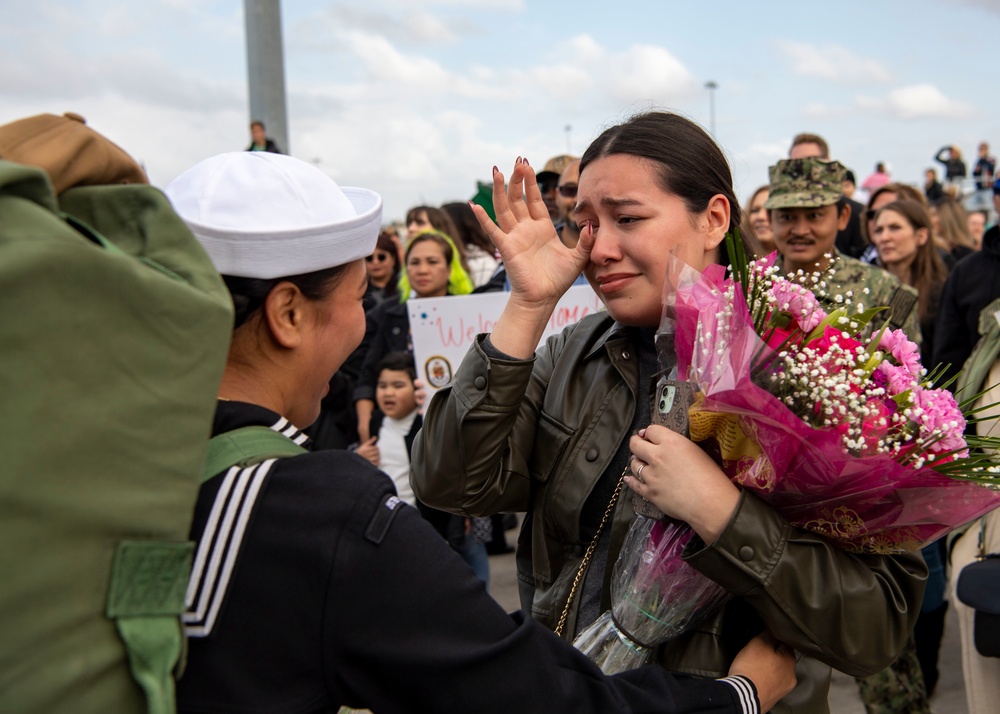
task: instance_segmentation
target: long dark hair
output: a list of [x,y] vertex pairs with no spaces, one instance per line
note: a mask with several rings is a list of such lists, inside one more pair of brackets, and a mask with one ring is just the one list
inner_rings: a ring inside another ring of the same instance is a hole
[[[590,162],[606,156],[625,154],[653,161],[657,166],[657,183],[661,189],[682,199],[689,213],[700,213],[706,210],[712,197],[719,194],[726,197],[730,206],[730,223],[727,230],[733,231],[741,225],[742,209],[735,195],[730,167],[722,151],[706,131],[690,119],[670,112],[654,111],[636,115],[625,122],[605,130],[584,152],[580,166],[581,175]],[[756,255],[760,248],[750,236],[742,236],[747,255]],[[720,246],[719,262],[726,265],[725,250]]]
[[910,285],[918,291],[918,312],[920,322],[925,322],[936,307],[941,289],[948,275],[948,270],[940,256],[933,238],[933,230],[928,212],[920,202],[909,200],[897,200],[879,208],[875,219],[885,211],[892,211],[899,215],[910,225],[913,230],[926,229],[929,239],[922,245],[918,246],[910,271]]
[[331,293],[343,277],[350,265],[346,264],[331,268],[300,275],[271,279],[262,279],[222,275],[223,279],[232,297],[235,309],[234,330],[245,324],[257,313],[261,310],[268,295],[275,286],[282,282],[291,282],[310,300],[322,300]]
[[398,283],[400,274],[402,269],[400,256],[397,245],[389,232],[382,229],[379,233],[376,244],[376,250],[380,250],[390,255],[392,260],[393,266],[389,280],[383,290],[384,297],[395,297],[398,293]]
[[451,217],[456,229],[456,235],[452,236],[457,243],[476,246],[491,256],[495,255],[496,249],[488,235],[479,223],[472,209],[467,202],[454,202],[443,204],[441,208]]

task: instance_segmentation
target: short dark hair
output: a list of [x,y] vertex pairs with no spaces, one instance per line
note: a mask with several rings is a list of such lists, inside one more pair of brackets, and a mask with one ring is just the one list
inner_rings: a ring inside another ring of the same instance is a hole
[[255,126],[259,126],[262,130],[266,129],[265,125],[262,121],[258,120],[253,120],[250,124],[251,129]]
[[829,147],[825,139],[817,134],[807,133],[799,133],[792,140],[791,149],[801,144],[812,143],[816,144],[820,149],[822,153],[820,158],[828,160],[830,155]]
[[342,279],[350,265],[349,263],[335,267],[309,273],[273,279],[262,279],[222,275],[223,279],[231,295],[235,307],[234,330],[244,324],[261,309],[268,295],[275,286],[282,282],[290,282],[296,286],[307,299],[315,301],[327,297]]
[[446,234],[454,240],[456,240],[458,231],[450,215],[442,209],[437,207],[425,205],[419,205],[408,210],[406,216],[406,224],[408,225],[419,218],[419,213],[424,213],[427,217],[428,221],[434,229]]
[[412,381],[416,379],[416,370],[414,360],[412,355],[406,352],[392,352],[387,354],[378,362],[376,370],[376,378],[384,370],[398,371],[407,373]]

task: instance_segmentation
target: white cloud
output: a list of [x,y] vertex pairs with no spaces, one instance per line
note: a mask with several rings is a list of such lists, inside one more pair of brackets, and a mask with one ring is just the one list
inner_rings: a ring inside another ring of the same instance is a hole
[[877,60],[859,57],[847,49],[837,45],[827,45],[821,46],[785,40],[776,42],[777,49],[792,62],[792,70],[800,76],[813,77],[829,80],[837,83],[850,84],[859,82],[872,83],[887,83],[893,81],[890,72]]
[[907,121],[918,119],[969,119],[978,117],[980,113],[973,104],[959,100],[950,98],[934,85],[928,84],[921,84],[893,89],[886,96],[857,95],[851,104],[842,106],[831,106],[820,103],[809,103],[801,110],[804,116],[811,119],[837,119],[851,116],[860,112],[885,114],[894,119]]
[[972,104],[947,97],[937,87],[927,84],[898,88],[890,93],[888,99],[889,110],[897,117],[901,119],[932,118],[965,119],[977,116],[977,110]]
[[[405,3],[373,3],[362,6],[344,3],[335,3],[296,23],[286,35],[295,37],[299,42],[300,49],[338,52],[338,38],[352,30],[382,36],[402,47],[446,45],[454,45],[470,38],[487,34],[487,30],[478,14],[475,19],[465,15],[423,9],[433,3],[422,3],[409,0]],[[490,2],[489,10],[504,10]]]
[[884,98],[863,95],[856,98],[855,105],[860,110],[886,113],[898,120],[931,119],[964,119],[975,118],[979,113],[975,106],[967,102],[950,98],[932,84],[921,84],[894,89]]
[[[578,85],[581,90],[591,86],[617,106],[646,102],[664,103],[689,96],[697,88],[693,76],[678,58],[661,46],[637,44],[618,52],[608,51],[589,35],[578,35],[559,45],[553,53],[565,62],[563,77],[572,84]],[[593,95],[587,94],[586,99],[593,102]]]
[[157,107],[196,107],[210,111],[245,105],[245,87],[204,81],[199,77],[186,75],[152,52],[132,52],[125,62],[118,56],[81,57],[54,44],[41,48],[37,47],[30,63],[9,48],[0,47],[0,94],[40,99],[59,98],[74,100],[84,97],[105,96],[127,97]]
[[611,56],[608,71],[605,79],[608,83],[606,87],[612,97],[623,102],[648,99],[662,101],[690,93],[696,87],[693,77],[681,61],[661,46],[636,45],[631,47],[623,53]]
[[345,39],[356,56],[363,61],[370,78],[384,85],[374,87],[373,92],[384,93],[390,88],[402,94],[441,95],[446,93],[469,98],[502,98],[503,91],[488,84],[447,70],[436,61],[416,54],[404,54],[384,37],[356,30],[347,33]]

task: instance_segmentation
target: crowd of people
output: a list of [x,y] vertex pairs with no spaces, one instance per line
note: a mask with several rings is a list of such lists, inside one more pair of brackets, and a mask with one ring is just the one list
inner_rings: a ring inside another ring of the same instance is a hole
[[[607,129],[579,156],[557,155],[538,168],[519,156],[508,174],[493,166],[491,201],[414,205],[400,225],[385,223],[377,190],[341,187],[318,168],[283,154],[255,120],[248,149],[206,159],[179,176],[164,193],[215,265],[235,305],[235,319],[209,444],[253,429],[277,432],[293,446],[221,462],[205,476],[192,517],[191,539],[197,544],[184,621],[189,636],[186,668],[177,685],[179,711],[336,711],[341,705],[382,711],[827,712],[832,669],[855,676],[868,713],[930,713],[946,611],[959,610],[969,714],[992,712],[1000,701],[1000,667],[970,646],[973,612],[954,597],[954,574],[982,548],[1000,552],[1000,524],[993,513],[914,554],[851,553],[818,534],[794,525],[765,501],[735,485],[699,445],[652,422],[650,401],[668,261],[673,256],[698,269],[729,264],[723,241],[735,236],[748,256],[771,256],[778,273],[823,290],[816,296],[830,308],[863,293],[868,304],[886,306],[869,328],[900,330],[919,346],[924,366],[948,365],[945,379],[959,372],[976,349],[1000,293],[1000,185],[985,141],[972,172],[974,191],[991,196],[990,207],[967,210],[966,168],[958,147],[944,147],[934,158],[946,167],[943,183],[931,168],[922,187],[898,180],[882,160],[860,186],[821,136],[801,133],[743,204],[738,200],[727,159],[709,133],[680,114],[651,110]],[[655,665],[608,677],[568,643],[609,608],[612,572],[633,513],[629,488],[695,531],[684,559],[734,595],[698,627],[655,648]],[[479,335],[449,384],[425,403],[414,358],[408,300],[462,296],[485,291],[507,291],[505,307],[490,333]],[[505,552],[510,513],[522,517],[516,556],[521,612],[506,614],[488,597],[490,552]],[[590,284],[606,308],[541,341],[556,304],[571,285]]]

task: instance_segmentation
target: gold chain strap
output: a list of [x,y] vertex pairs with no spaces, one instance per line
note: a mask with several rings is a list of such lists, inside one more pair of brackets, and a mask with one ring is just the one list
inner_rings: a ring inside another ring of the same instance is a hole
[[630,470],[627,465],[622,473],[595,535],[588,547],[574,578],[571,589],[557,625],[554,631],[556,635],[561,636],[564,629],[570,608],[584,574],[588,568],[602,533],[607,523],[611,518],[624,484],[624,477]]

